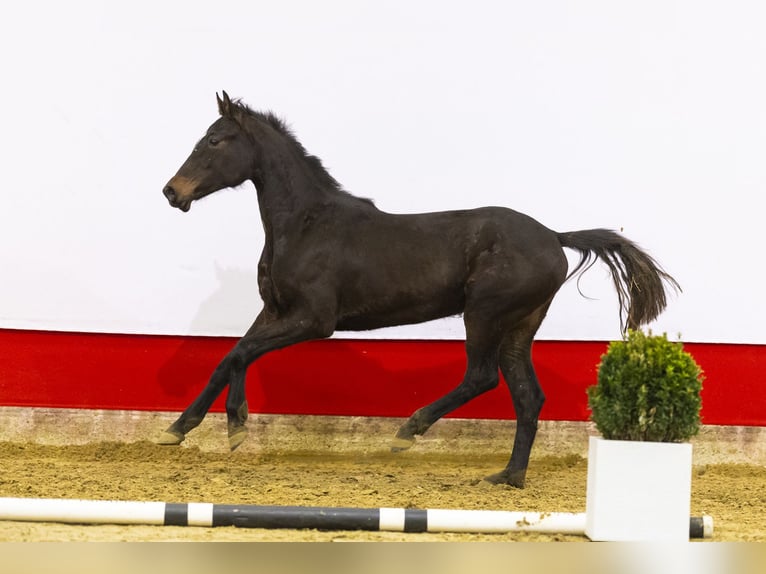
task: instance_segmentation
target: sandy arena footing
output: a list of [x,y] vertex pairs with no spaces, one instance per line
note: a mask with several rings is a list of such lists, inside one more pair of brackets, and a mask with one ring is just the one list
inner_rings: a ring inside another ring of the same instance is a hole
[[[0,441],[32,443],[50,445],[74,445],[100,441],[129,442],[157,439],[163,430],[177,417],[178,413],[135,411],[0,407]],[[239,450],[254,452],[302,452],[310,444],[329,453],[372,453],[389,450],[391,441],[404,419],[374,417],[282,415],[255,414],[250,416],[247,424],[249,435]],[[516,421],[446,418],[439,421],[424,436],[419,437],[413,449],[433,453],[509,454]],[[766,466],[766,429],[758,427],[704,425],[693,440],[695,465],[722,463],[742,463]],[[535,456],[567,454],[587,455],[588,437],[598,434],[593,423],[566,421],[541,421],[534,448]],[[183,445],[197,447],[204,451],[223,452],[228,450],[225,414],[211,412],[198,428],[189,433]]]

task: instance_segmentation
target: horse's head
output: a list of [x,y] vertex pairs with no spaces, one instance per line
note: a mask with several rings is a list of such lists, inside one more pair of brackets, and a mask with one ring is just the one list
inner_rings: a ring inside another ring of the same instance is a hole
[[237,103],[233,103],[224,90],[222,99],[216,94],[219,111],[221,117],[209,127],[206,134],[196,145],[188,158],[163,189],[163,193],[172,207],[176,207],[185,212],[189,210],[192,202],[221,189],[237,186],[252,176],[252,144],[246,132],[242,129],[243,111]]

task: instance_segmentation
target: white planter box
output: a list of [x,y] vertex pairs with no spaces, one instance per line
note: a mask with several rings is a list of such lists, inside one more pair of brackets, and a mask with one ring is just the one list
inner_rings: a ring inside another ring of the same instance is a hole
[[692,445],[688,443],[666,443],[606,440],[598,437],[590,437],[589,448],[586,505],[586,534],[591,540],[606,541],[689,541],[692,462]]

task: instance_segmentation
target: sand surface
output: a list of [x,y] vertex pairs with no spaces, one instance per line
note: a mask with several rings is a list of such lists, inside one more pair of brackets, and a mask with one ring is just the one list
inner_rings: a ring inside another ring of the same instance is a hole
[[[525,490],[490,484],[480,479],[505,466],[507,452],[498,455],[411,451],[392,455],[383,451],[347,453],[329,452],[321,445],[305,444],[302,450],[210,452],[196,446],[164,447],[142,440],[130,442],[109,441],[70,445],[0,442],[0,497],[68,498],[273,505],[487,509],[523,511],[585,512],[587,460],[577,452],[533,456]],[[82,525],[0,521],[0,541],[151,541],[156,540],[211,541],[512,541],[587,541],[586,537],[527,533],[485,534],[425,533],[251,529],[231,527],[208,528],[131,525]],[[766,468],[759,465],[719,463],[694,466],[691,515],[711,514],[715,521],[714,541],[745,541],[766,540],[766,521],[762,518],[766,500]]]

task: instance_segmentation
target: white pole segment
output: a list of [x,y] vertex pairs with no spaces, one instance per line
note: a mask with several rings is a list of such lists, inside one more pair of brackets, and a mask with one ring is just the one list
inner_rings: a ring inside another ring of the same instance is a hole
[[211,503],[188,503],[188,526],[197,526],[210,527],[213,523],[213,509],[214,505]]
[[74,523],[131,524],[163,525],[164,521],[165,503],[161,502],[83,500],[75,499],[46,499],[0,498],[0,519],[7,520]]
[[542,533],[556,533],[582,535],[585,529],[585,522],[586,518],[584,513],[557,513],[521,512],[486,510],[462,510],[428,509],[428,532],[478,532],[495,533],[519,531],[526,531]]
[[400,532],[404,531],[405,525],[405,510],[402,508],[380,508],[379,527],[380,531],[389,531]]

